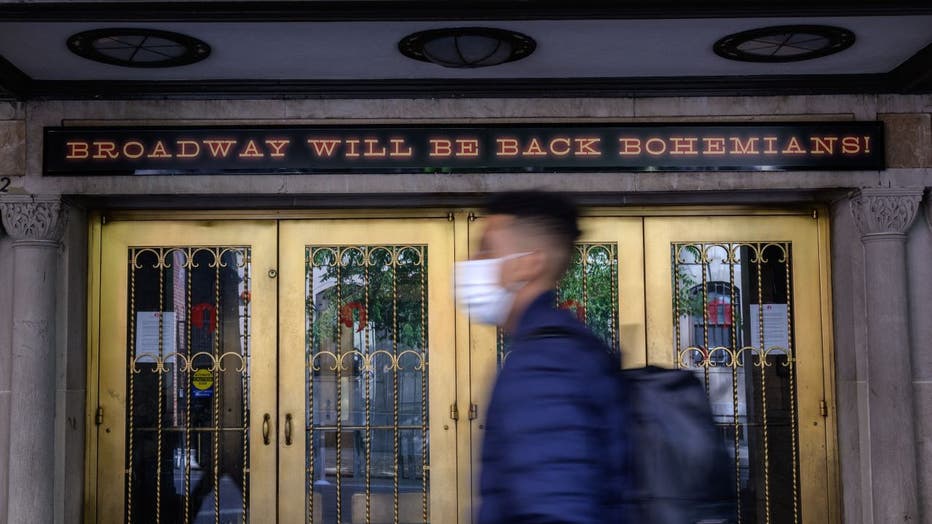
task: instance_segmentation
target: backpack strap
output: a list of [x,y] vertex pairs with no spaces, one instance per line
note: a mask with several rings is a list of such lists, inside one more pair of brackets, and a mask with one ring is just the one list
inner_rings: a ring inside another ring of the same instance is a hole
[[565,338],[576,335],[574,332],[566,328],[558,326],[546,326],[537,329],[526,335],[520,338],[523,340],[538,340],[542,339]]

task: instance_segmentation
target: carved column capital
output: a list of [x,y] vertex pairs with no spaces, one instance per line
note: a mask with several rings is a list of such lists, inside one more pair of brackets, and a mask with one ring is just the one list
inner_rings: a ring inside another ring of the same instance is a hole
[[858,228],[864,240],[875,237],[903,236],[912,224],[916,217],[923,192],[922,188],[862,188],[851,200],[851,210]]
[[67,220],[67,215],[59,197],[55,196],[21,195],[9,195],[0,199],[0,216],[6,233],[17,242],[57,243],[61,239]]

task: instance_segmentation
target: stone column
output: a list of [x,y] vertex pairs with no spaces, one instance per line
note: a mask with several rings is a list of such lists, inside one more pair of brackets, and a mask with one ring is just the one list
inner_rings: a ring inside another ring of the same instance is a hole
[[932,223],[932,195],[927,192],[924,200],[925,222],[921,228],[916,228],[908,243],[910,290],[912,359],[916,416],[918,486],[920,511],[922,524],[932,524],[932,351],[929,351],[929,344],[932,339],[932,323],[929,316],[932,311]]
[[867,331],[868,393],[866,440],[869,448],[861,452],[869,466],[873,515],[872,523],[883,524],[918,521],[918,503],[915,430],[910,345],[910,334],[906,264],[906,232],[915,219],[923,189],[883,188],[868,188],[860,191],[851,201],[852,212],[862,237],[865,259],[865,285],[868,321]]
[[12,362],[9,465],[8,518],[9,523],[31,522],[51,523],[53,519],[53,501],[55,440],[55,341],[56,287],[59,243],[64,227],[65,218],[59,198],[18,195],[4,197],[0,202],[0,213],[5,230],[13,240],[13,283]]

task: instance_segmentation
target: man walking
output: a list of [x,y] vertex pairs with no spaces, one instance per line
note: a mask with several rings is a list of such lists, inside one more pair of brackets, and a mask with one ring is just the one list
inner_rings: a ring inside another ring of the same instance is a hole
[[458,299],[476,321],[499,325],[507,334],[509,354],[495,384],[488,411],[482,455],[480,524],[624,523],[621,497],[628,485],[624,416],[624,392],[619,378],[617,357],[588,328],[566,311],[556,309],[555,287],[571,262],[579,233],[576,206],[560,195],[536,191],[497,194],[488,204],[479,258],[458,264],[456,282]]

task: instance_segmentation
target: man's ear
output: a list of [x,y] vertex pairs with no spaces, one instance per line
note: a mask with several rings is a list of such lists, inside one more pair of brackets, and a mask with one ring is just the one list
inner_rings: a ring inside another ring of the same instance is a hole
[[546,275],[547,269],[547,264],[546,255],[540,250],[530,252],[526,255],[510,260],[510,267],[506,267],[507,276],[504,280],[506,285],[517,283],[526,283],[533,282]]

